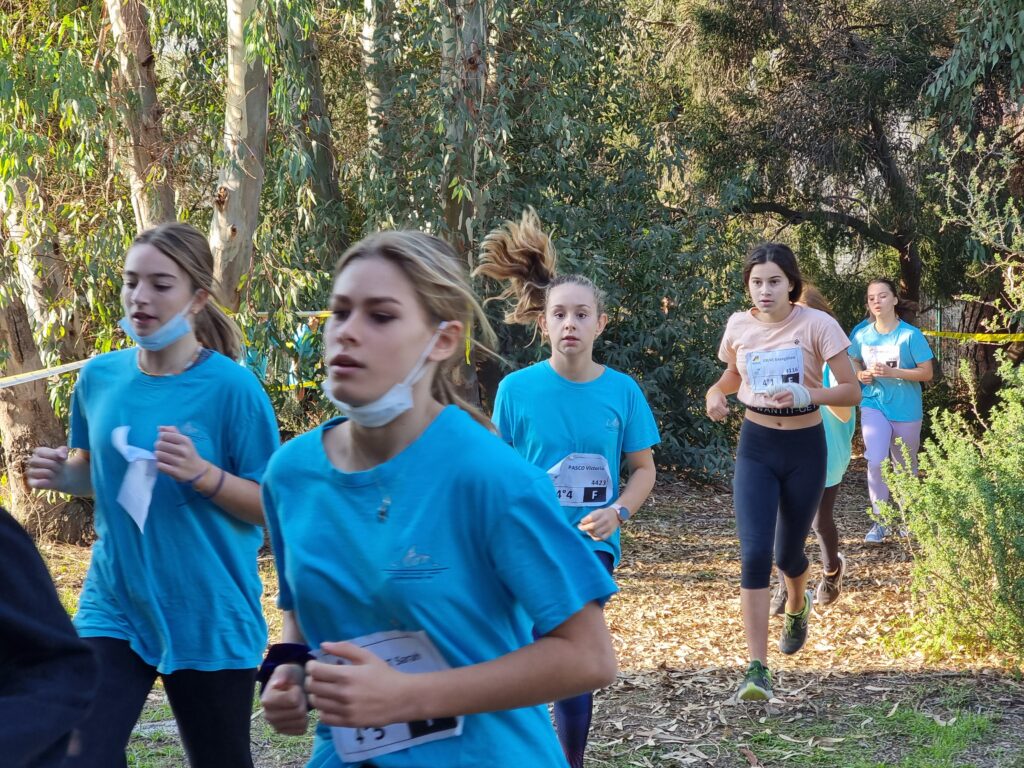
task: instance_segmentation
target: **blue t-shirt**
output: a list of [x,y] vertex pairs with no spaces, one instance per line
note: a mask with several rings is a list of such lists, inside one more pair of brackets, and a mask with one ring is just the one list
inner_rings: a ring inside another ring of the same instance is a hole
[[[872,322],[856,328],[851,335],[850,357],[859,361],[867,367],[875,360],[893,367],[904,369],[914,369],[920,364],[934,358],[925,336],[915,327],[901,320],[893,330],[886,334],[880,333]],[[923,417],[921,383],[902,379],[876,378],[872,384],[862,386],[862,408],[871,408],[882,412],[889,421],[898,422],[920,421]]]
[[[496,659],[532,642],[532,626],[547,634],[592,601],[603,601],[616,591],[615,585],[561,516],[547,478],[456,406],[447,406],[418,439],[393,458],[367,471],[345,473],[332,466],[323,447],[325,433],[345,421],[340,417],[286,443],[270,462],[263,484],[263,499],[279,576],[279,607],[293,612],[307,643],[314,648],[326,641],[348,640],[387,630],[424,631],[453,668]],[[421,768],[425,766],[560,767],[565,763],[545,705],[465,716],[464,734],[373,758],[379,768]],[[332,745],[329,729],[319,725],[309,767],[334,768],[344,765]]]
[[[584,506],[562,506],[568,520],[575,527],[589,512],[613,503],[618,497],[622,454],[648,449],[660,442],[657,424],[642,391],[631,377],[608,367],[594,380],[584,383],[572,382],[559,375],[547,360],[507,375],[500,383],[496,396],[493,419],[502,437],[528,461],[543,470],[549,470],[570,454],[596,454],[604,457],[608,464],[612,485],[609,496],[602,501]],[[617,565],[621,553],[620,536],[617,530],[607,541],[595,541],[583,531],[577,531],[592,549],[611,553]]]
[[82,636],[124,639],[144,661],[166,674],[183,668],[204,671],[258,667],[266,644],[266,625],[261,611],[257,555],[263,539],[261,527],[237,519],[166,474],[158,473],[143,534],[117,498],[129,464],[112,443],[112,431],[128,425],[127,444],[152,451],[161,426],[174,426],[191,439],[201,457],[235,475],[259,482],[279,439],[271,403],[253,373],[215,351],[182,374],[164,377],[144,375],[137,366],[137,347],[97,356],[82,369],[73,394],[69,445],[89,451],[97,536],[74,624]]
[[[847,422],[843,422],[832,413],[828,407],[822,407],[820,411],[826,439],[827,453],[827,466],[825,487],[831,487],[839,484],[842,480],[851,458],[851,446],[856,424],[856,407],[852,408],[850,418]],[[836,386],[837,382],[829,367],[826,363],[823,368],[823,386],[827,388]]]

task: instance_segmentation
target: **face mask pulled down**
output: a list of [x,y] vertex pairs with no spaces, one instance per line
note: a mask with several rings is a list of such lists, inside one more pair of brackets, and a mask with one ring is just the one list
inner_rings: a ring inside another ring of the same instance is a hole
[[403,380],[395,384],[377,400],[360,406],[351,405],[335,398],[331,393],[329,380],[324,381],[321,387],[327,399],[344,415],[360,426],[371,428],[385,426],[413,407],[413,387],[423,376],[428,356],[433,349],[440,334],[447,326],[448,322],[441,322],[410,372]]
[[192,305],[191,301],[184,308],[167,322],[152,333],[145,336],[139,335],[132,326],[130,320],[127,316],[121,318],[119,325],[132,340],[140,347],[148,351],[159,351],[169,346],[193,330],[188,317]]

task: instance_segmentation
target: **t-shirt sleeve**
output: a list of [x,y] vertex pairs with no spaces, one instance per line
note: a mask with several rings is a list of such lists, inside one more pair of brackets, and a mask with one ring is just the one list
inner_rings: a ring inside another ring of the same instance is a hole
[[719,346],[718,355],[719,359],[731,366],[735,366],[736,362],[735,335],[734,323],[731,317],[728,322]]
[[819,352],[824,362],[848,349],[852,344],[837,321],[826,314],[822,319],[818,337]]
[[512,419],[509,404],[509,398],[506,384],[504,379],[499,384],[495,398],[495,403],[492,420],[497,430],[500,437],[509,444],[513,444],[513,432]]
[[489,505],[503,510],[487,521],[486,539],[489,556],[501,581],[523,607],[540,635],[548,634],[592,601],[604,602],[618,590],[615,584],[581,537],[571,526],[556,502],[549,478],[542,476],[524,483],[522,477],[514,477],[510,474],[503,485],[510,496],[503,505]]
[[627,453],[643,450],[652,447],[660,442],[660,436],[655,418],[647,400],[638,384],[630,378],[629,382],[631,405],[629,418],[624,428],[623,451]]
[[285,553],[280,523],[279,510],[275,500],[274,489],[278,486],[270,474],[261,486],[261,498],[266,527],[269,531],[272,552],[275,562],[275,570],[278,582],[278,596],[276,602],[278,609],[289,611],[294,610],[294,598],[286,582]]
[[919,329],[913,327],[909,340],[909,345],[911,356],[915,366],[927,361],[932,360],[934,356],[926,338]]
[[259,482],[266,468],[270,458],[279,445],[279,435],[276,417],[268,397],[254,378],[250,386],[246,386],[246,395],[243,399],[237,425],[229,426],[228,433],[231,437],[228,470],[240,477]]
[[87,416],[84,404],[86,385],[86,369],[83,368],[75,385],[71,400],[69,423],[69,434],[68,445],[72,448],[90,450]]
[[850,358],[863,362],[863,357],[860,333],[861,326],[857,326],[851,333],[849,338],[850,344],[847,351]]

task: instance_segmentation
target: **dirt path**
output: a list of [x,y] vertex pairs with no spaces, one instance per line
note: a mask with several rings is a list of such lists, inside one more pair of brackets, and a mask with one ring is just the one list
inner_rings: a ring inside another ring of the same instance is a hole
[[[595,721],[593,765],[812,766],[958,766],[1024,768],[1024,686],[1003,672],[1005,658],[963,655],[928,660],[919,652],[906,652],[890,639],[909,609],[909,556],[898,541],[865,546],[867,496],[863,481],[863,463],[853,463],[837,505],[837,520],[849,570],[841,600],[813,616],[807,647],[796,656],[786,658],[769,644],[777,701],[765,706],[732,701],[746,662],[738,595],[738,547],[728,492],[677,482],[659,484],[651,507],[631,522],[617,579],[623,592],[607,609],[619,656],[621,673],[618,684],[600,696]],[[817,544],[808,542],[814,580],[820,573]],[[781,629],[781,618],[771,622],[772,639]]]

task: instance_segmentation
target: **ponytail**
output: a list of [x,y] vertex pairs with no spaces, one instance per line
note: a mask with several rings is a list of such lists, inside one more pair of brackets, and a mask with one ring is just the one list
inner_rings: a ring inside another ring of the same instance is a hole
[[480,263],[472,273],[474,277],[481,276],[509,284],[500,294],[487,301],[516,299],[516,305],[505,313],[505,322],[511,324],[536,324],[539,317],[544,313],[548,288],[556,277],[557,254],[550,237],[542,230],[539,218],[532,207],[528,207],[523,213],[519,222],[509,221],[486,236],[482,244]]

